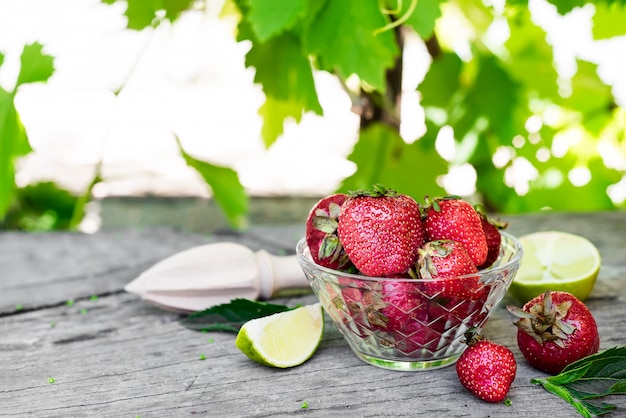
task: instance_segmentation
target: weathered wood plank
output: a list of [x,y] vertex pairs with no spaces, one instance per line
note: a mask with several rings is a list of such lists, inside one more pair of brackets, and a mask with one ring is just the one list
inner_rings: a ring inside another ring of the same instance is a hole
[[[291,251],[303,227],[259,228],[244,235],[221,232],[208,236],[186,234],[176,230],[106,231],[86,237],[73,234],[0,234],[0,308],[0,416],[70,417],[75,416],[119,417],[184,416],[194,415],[227,417],[258,416],[289,416],[300,413],[316,416],[394,416],[505,417],[538,416],[548,410],[553,417],[574,417],[574,409],[531,383],[529,378],[544,375],[528,367],[517,348],[511,315],[501,306],[485,328],[486,336],[513,349],[519,363],[518,375],[510,392],[511,405],[481,403],[459,385],[453,366],[430,372],[393,372],[367,365],[356,359],[331,323],[327,325],[322,344],[311,360],[294,369],[276,370],[257,365],[240,353],[234,345],[235,335],[226,333],[197,333],[178,324],[179,316],[159,309],[119,290],[134,276],[159,259],[186,248],[214,240],[231,240],[278,253]],[[517,235],[537,230],[558,229],[583,234],[599,246],[604,261],[597,286],[587,303],[597,319],[603,348],[626,344],[626,216],[623,212],[606,214],[530,215],[506,218],[511,221],[510,232]],[[312,295],[276,301],[289,304],[315,302]],[[28,308],[17,312],[13,307],[19,303]],[[626,415],[623,405],[613,416]],[[65,305],[67,299],[77,299],[72,306]],[[90,301],[91,294],[104,295]],[[614,400],[625,405],[623,397]]]

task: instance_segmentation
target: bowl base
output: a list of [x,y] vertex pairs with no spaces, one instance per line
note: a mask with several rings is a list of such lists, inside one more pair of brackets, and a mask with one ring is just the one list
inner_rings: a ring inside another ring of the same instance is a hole
[[383,369],[399,371],[422,371],[438,369],[449,366],[455,363],[461,355],[459,354],[444,358],[433,360],[411,361],[412,360],[402,361],[383,359],[360,353],[355,353],[357,357],[366,363]]

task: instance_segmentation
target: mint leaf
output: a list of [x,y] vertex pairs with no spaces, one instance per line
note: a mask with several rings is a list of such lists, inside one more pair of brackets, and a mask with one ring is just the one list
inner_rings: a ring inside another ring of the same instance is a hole
[[190,329],[200,331],[220,331],[237,333],[243,324],[250,320],[297,308],[298,306],[292,308],[284,305],[274,304],[246,299],[238,298],[228,303],[215,306],[200,312],[192,314],[180,321],[182,325]]
[[548,391],[563,399],[571,405],[583,416],[588,417],[605,414],[617,408],[616,405],[602,402],[598,403],[591,400],[610,395],[626,395],[626,346],[611,348],[599,353],[581,359],[565,367],[562,372],[555,376],[531,379],[531,383],[541,385]]

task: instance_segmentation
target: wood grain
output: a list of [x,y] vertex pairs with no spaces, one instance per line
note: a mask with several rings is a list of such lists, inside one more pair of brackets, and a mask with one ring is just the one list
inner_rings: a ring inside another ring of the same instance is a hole
[[[506,299],[486,326],[484,335],[513,349],[519,364],[518,374],[509,394],[513,405],[481,403],[460,386],[453,367],[427,372],[394,372],[370,366],[356,358],[332,324],[327,324],[322,344],[312,359],[293,369],[279,370],[260,366],[247,359],[234,345],[234,333],[199,333],[180,326],[178,315],[161,310],[121,291],[123,286],[147,267],[169,255],[195,245],[222,240],[241,242],[255,249],[264,248],[273,253],[291,253],[303,230],[302,226],[255,228],[245,235],[224,231],[207,236],[188,234],[169,228],[105,231],[90,235],[63,233],[36,234],[0,233],[0,416],[73,417],[143,417],[205,416],[228,417],[278,417],[304,414],[311,416],[397,417],[430,416],[461,417],[511,417],[549,415],[556,417],[575,417],[574,409],[530,382],[530,378],[544,375],[527,366],[517,348],[511,316],[503,306],[514,301]],[[585,235],[597,245],[604,259],[599,279],[587,304],[597,319],[603,348],[626,344],[626,214],[619,212],[591,214],[543,214],[509,217],[511,234],[517,235],[538,230],[557,229]],[[289,305],[315,303],[315,296],[309,295],[275,300]],[[623,397],[611,400],[622,405],[614,416],[626,415]]]

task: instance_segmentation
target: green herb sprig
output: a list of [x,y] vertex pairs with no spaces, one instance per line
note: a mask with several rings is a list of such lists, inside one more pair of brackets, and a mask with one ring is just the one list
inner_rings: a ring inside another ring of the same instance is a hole
[[243,324],[249,320],[297,308],[300,306],[291,307],[246,299],[242,298],[238,298],[231,301],[231,302],[215,306],[210,308],[190,315],[179,322],[187,328],[199,331],[221,331],[237,333]]
[[557,375],[544,378],[531,378],[531,383],[542,386],[551,393],[561,398],[573,406],[580,415],[590,418],[594,415],[602,415],[607,414],[616,409],[618,405],[598,401],[599,398],[611,395],[626,395],[626,346],[621,347],[614,347],[579,360],[567,366]]

